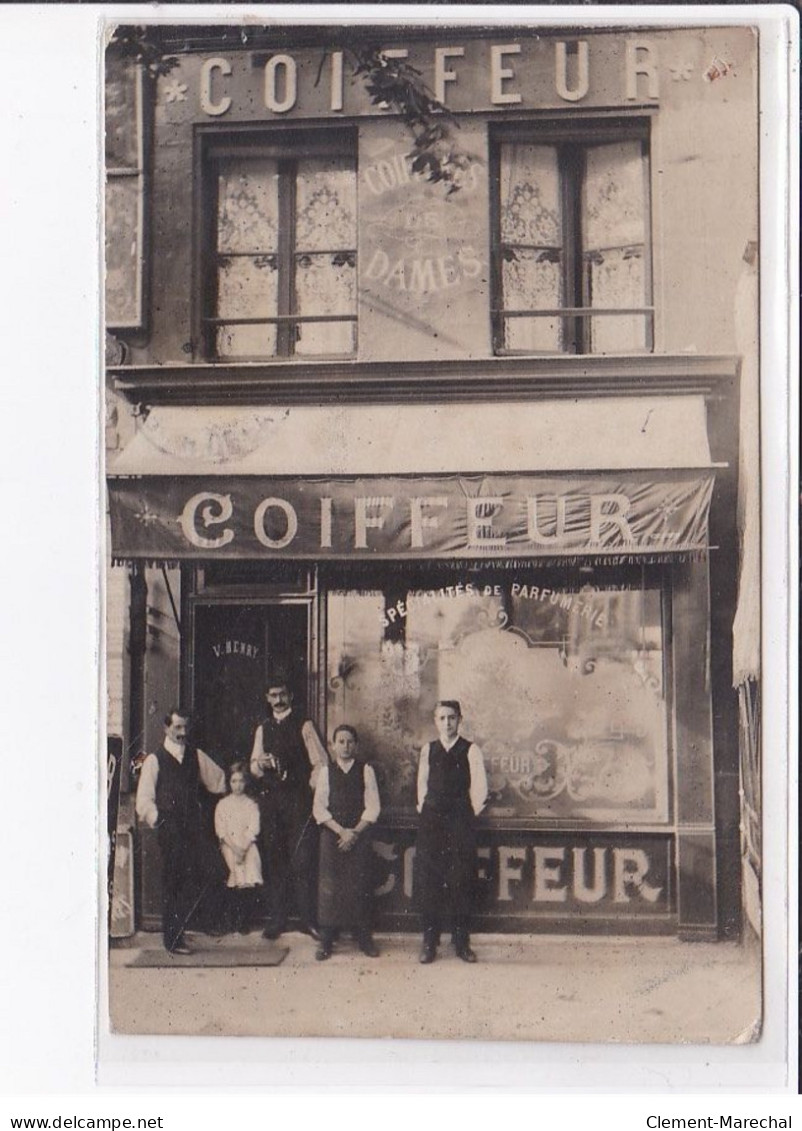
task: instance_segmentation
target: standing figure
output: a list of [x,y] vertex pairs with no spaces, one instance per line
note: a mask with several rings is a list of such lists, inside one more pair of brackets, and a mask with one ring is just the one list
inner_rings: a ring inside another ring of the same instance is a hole
[[313,789],[320,769],[329,759],[312,722],[304,719],[293,709],[291,693],[285,680],[275,677],[266,687],[266,699],[271,712],[255,730],[250,766],[259,795],[262,855],[269,901],[269,919],[263,937],[277,939],[286,928],[292,893],[303,933],[319,938],[315,925],[317,827],[312,816]]
[[172,954],[186,955],[192,953],[183,936],[191,916],[202,900],[210,879],[203,874],[211,838],[205,829],[201,799],[203,789],[212,794],[225,794],[225,773],[210,757],[187,741],[189,714],[175,707],[164,718],[164,740],[156,752],[148,755],[143,764],[136,796],[136,811],[139,818],[157,831],[161,858],[162,928],[165,949]]
[[254,918],[254,896],[263,883],[261,863],[257,842],[260,829],[260,815],[257,803],[245,794],[246,776],[244,763],[236,762],[231,765],[228,775],[230,793],[217,803],[215,811],[215,830],[222,854],[229,871],[227,883],[228,904],[226,919],[231,928],[242,934],[246,934]]
[[488,791],[483,757],[480,748],[460,735],[461,707],[457,700],[440,700],[433,715],[439,738],[421,748],[417,785],[419,820],[415,864],[415,895],[422,919],[423,939],[420,962],[427,965],[435,960],[444,908],[451,913],[455,952],[465,962],[474,963],[477,957],[470,945],[470,917],[473,905],[476,855],[475,821],[486,803]]
[[335,934],[340,927],[353,930],[360,949],[368,957],[378,957],[379,952],[371,934],[370,913],[370,868],[372,860],[370,831],[379,816],[380,804],[376,780],[372,767],[355,759],[358,738],[356,729],[343,723],[335,729],[332,740],[333,762],[320,770],[314,794],[313,815],[321,830],[318,893],[318,924],[322,943],[316,953],[317,960],[327,960],[332,953]]

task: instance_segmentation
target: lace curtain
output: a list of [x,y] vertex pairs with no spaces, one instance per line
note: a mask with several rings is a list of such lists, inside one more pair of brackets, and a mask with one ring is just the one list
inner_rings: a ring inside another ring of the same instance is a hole
[[[626,141],[567,149],[565,161],[569,189],[579,184],[580,231],[569,248],[566,241],[560,151],[557,145],[506,144],[501,147],[500,196],[501,283],[504,310],[551,310],[565,307],[628,308],[647,305],[645,171],[641,141]],[[641,313],[587,318],[586,348],[595,353],[628,352],[647,348],[647,321]],[[556,352],[569,348],[564,337],[565,318],[545,314],[537,317],[504,317],[504,348],[537,352]],[[582,282],[576,293],[565,293],[565,279],[573,280],[576,261],[581,265]],[[585,167],[580,181],[576,179],[581,155]]]
[[[644,168],[640,141],[632,141],[593,147],[587,150],[583,206],[585,229],[584,257],[588,305],[595,307],[620,308],[646,305]],[[645,320],[642,315],[601,316],[590,320],[591,351],[596,353],[627,352],[646,348]]]
[[[217,317],[232,321],[217,330],[217,352],[219,357],[256,358],[278,354],[280,337],[276,323],[234,324],[241,319],[270,319],[282,313],[325,317],[356,314],[356,195],[354,164],[350,158],[309,158],[291,162],[243,158],[229,161],[218,176],[217,233]],[[297,354],[349,354],[355,350],[355,321],[327,321],[291,325],[289,352]],[[294,194],[293,230],[290,249],[282,262],[279,240],[280,193]],[[289,310],[279,310],[280,293],[291,293]]]
[[[527,145],[504,145],[502,149],[500,189],[501,195],[502,284],[505,309],[559,308],[564,305],[562,282],[563,236],[557,151],[555,147]],[[562,322],[560,318],[544,316],[536,318],[511,318],[506,320],[505,347],[512,350],[558,351],[563,348]]]

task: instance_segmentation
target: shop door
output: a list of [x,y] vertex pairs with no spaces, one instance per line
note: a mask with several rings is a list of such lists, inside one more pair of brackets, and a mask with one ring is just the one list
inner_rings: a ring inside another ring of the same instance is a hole
[[213,604],[197,606],[195,612],[193,701],[197,743],[225,767],[238,760],[249,759],[255,728],[264,716],[266,709],[264,696],[266,681],[278,672],[285,674],[296,704],[305,713],[307,709],[308,695],[310,625],[309,606],[305,603],[275,603],[271,604]]

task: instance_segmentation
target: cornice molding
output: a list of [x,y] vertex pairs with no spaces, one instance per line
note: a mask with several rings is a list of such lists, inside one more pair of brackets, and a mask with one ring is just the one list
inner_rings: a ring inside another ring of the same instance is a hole
[[367,362],[349,361],[139,365],[110,366],[107,371],[115,389],[134,403],[214,405],[262,404],[413,403],[525,401],[593,396],[664,395],[700,394],[708,398],[728,397],[739,370],[739,358],[729,355],[632,355],[623,357],[511,357],[462,360]]

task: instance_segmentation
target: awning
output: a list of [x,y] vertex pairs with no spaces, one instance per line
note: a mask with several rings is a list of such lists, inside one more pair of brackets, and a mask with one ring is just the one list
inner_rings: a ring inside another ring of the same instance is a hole
[[109,475],[312,476],[513,472],[520,470],[552,471],[702,468],[710,466],[705,404],[702,396],[548,400],[510,405],[482,404],[258,408],[220,407],[156,407],[141,419],[136,436],[109,466]]
[[690,396],[531,402],[511,405],[293,407],[278,409],[156,407],[141,423],[136,436],[112,466],[108,483],[114,559],[167,560],[293,557],[314,559],[456,557],[661,556],[705,550],[713,480],[703,398]]

